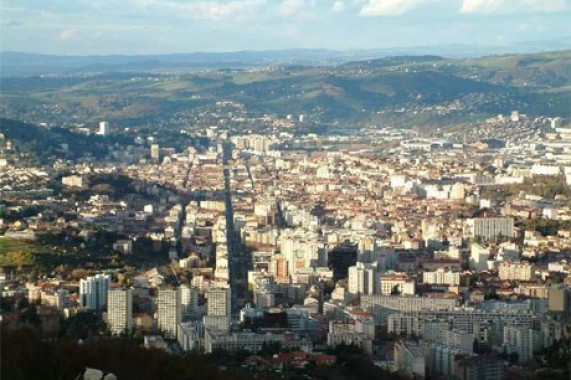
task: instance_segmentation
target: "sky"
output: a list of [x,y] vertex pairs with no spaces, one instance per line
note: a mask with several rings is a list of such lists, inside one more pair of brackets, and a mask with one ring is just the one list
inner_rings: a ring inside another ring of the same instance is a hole
[[507,46],[521,42],[571,38],[571,0],[0,0],[0,50],[67,55],[150,54],[253,50],[267,50],[301,48],[348,50],[459,44],[491,46]]

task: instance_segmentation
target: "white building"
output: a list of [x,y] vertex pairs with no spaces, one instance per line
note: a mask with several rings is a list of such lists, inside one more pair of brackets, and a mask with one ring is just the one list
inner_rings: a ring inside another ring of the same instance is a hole
[[157,307],[157,324],[160,331],[162,331],[165,337],[171,339],[176,338],[177,328],[180,321],[181,311],[180,298],[178,289],[164,288],[158,288]]
[[487,261],[488,262],[490,255],[490,250],[476,243],[472,243],[470,253],[469,264],[470,268],[477,271],[481,271],[486,270],[488,267]]
[[[374,323],[371,317],[364,320],[338,320],[329,322],[329,331],[327,337],[327,345],[331,347],[335,347],[342,344],[348,345],[353,344],[359,346],[365,353],[370,354],[372,353],[372,344],[374,337]],[[372,326],[372,335],[370,332]]]
[[115,289],[109,289],[108,293],[107,322],[110,330],[113,335],[119,335],[123,333],[130,334],[133,328],[133,318],[132,314],[133,296],[133,289],[125,289],[117,288]]
[[207,309],[207,314],[204,318],[204,328],[225,331],[229,331],[231,319],[231,290],[229,286],[224,287],[220,286],[218,287],[211,287],[208,292]]
[[533,357],[533,330],[529,328],[520,328],[512,326],[504,326],[504,345],[509,353],[517,352],[518,358],[518,363],[523,364]]
[[102,136],[108,136],[110,132],[109,122],[103,121],[99,123],[99,130],[98,134]]
[[451,285],[455,286],[460,284],[460,280],[461,276],[460,272],[446,271],[442,268],[440,268],[435,271],[425,271],[423,274],[423,283],[429,284],[446,285]]
[[110,285],[110,276],[105,274],[97,274],[97,275],[88,277],[80,280],[79,301],[81,308],[95,310],[102,310],[107,302],[107,295]]
[[355,266],[348,267],[348,289],[350,293],[355,294],[375,294],[376,270],[371,265],[360,262],[357,262]]
[[198,315],[198,307],[199,289],[196,287],[190,287],[186,285],[181,285],[179,288],[180,303],[181,311],[181,321],[186,321],[190,319],[196,318]]
[[474,218],[472,221],[472,236],[477,237],[481,237],[487,239],[491,239],[495,238],[499,236],[511,238],[513,236],[514,226],[514,218]]
[[415,282],[409,279],[407,275],[403,273],[393,273],[389,274],[384,274],[380,275],[380,294],[385,295],[389,295],[396,291],[399,295],[413,295],[416,293]]
[[425,378],[425,361],[423,349],[419,344],[401,341],[395,344],[394,349],[394,363],[397,368],[405,372],[410,376],[418,376],[421,378]]
[[83,185],[83,177],[79,175],[69,175],[71,176],[66,176],[62,177],[62,185],[70,187],[77,187],[81,188]]
[[518,281],[531,281],[534,277],[535,270],[535,266],[531,263],[527,262],[502,262],[499,266],[499,277],[501,280]]

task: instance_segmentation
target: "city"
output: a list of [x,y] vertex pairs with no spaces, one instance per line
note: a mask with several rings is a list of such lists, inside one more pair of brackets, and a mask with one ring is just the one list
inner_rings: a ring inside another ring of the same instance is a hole
[[0,378],[9,380],[318,379],[441,379],[464,380],[571,379],[571,65],[570,2],[517,0],[164,0],[21,2],[6,0],[0,6],[0,109]]
[[[125,148],[111,151],[108,160],[78,162],[58,160],[47,174],[42,167],[21,167],[13,143],[3,137],[2,243],[7,251],[3,273],[3,325],[14,324],[34,306],[35,320],[45,337],[57,336],[64,327],[58,320],[88,313],[105,323],[104,334],[142,339],[144,345],[172,352],[263,352],[271,343],[279,346],[278,356],[260,361],[246,356],[243,365],[280,370],[283,366],[304,367],[298,361],[332,365],[337,358],[329,350],[343,344],[355,346],[383,369],[406,376],[475,378],[466,373],[486,373],[486,378],[502,378],[538,365],[538,353],[567,340],[569,331],[571,244],[571,175],[567,151],[571,145],[571,128],[561,126],[562,118],[530,120],[514,111],[509,122],[537,131],[526,136],[516,128],[502,140],[467,144],[424,137],[401,130],[375,130],[380,136],[390,135],[392,148],[380,154],[352,142],[364,136],[357,134],[343,144],[343,137],[270,135],[230,135],[221,127],[203,130],[212,146],[202,152],[192,147],[180,153],[140,136]],[[52,261],[30,261],[30,251],[40,246],[60,251]],[[101,122],[95,132],[103,139],[114,132],[111,122]],[[342,145],[335,150],[302,148],[305,140],[323,148],[333,140]],[[278,149],[298,143],[299,149]],[[57,187],[47,178],[60,178]]]

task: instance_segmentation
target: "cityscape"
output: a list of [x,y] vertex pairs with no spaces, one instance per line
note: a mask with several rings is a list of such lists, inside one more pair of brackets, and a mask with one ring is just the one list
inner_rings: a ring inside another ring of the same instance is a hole
[[[571,379],[571,52],[568,39],[559,47],[554,37],[570,37],[568,31],[550,38],[547,51],[539,42],[523,46],[506,44],[500,54],[480,43],[446,56],[449,48],[418,47],[396,55],[387,47],[288,50],[286,45],[268,51],[169,55],[163,51],[139,56],[139,50],[120,55],[87,55],[79,44],[46,51],[20,35],[21,54],[2,47],[0,121],[0,379],[45,379],[452,379],[456,380]],[[357,9],[362,17],[407,17],[426,8],[413,1],[331,1],[327,11],[335,15]],[[226,21],[234,12],[248,21],[265,2],[242,1],[168,2],[178,10],[198,11],[219,5],[210,22]],[[529,5],[540,22],[571,12],[568,1],[554,7]],[[291,16],[303,1],[279,1],[282,17]],[[461,1],[460,14],[478,13],[483,2]],[[325,11],[315,2],[307,2],[315,14]],[[506,20],[518,16],[505,9]]]

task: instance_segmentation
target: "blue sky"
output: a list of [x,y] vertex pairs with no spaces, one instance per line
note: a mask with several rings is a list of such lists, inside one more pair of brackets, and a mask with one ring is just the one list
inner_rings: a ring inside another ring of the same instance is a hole
[[519,42],[567,38],[571,40],[571,0],[0,0],[0,50],[61,54],[145,54],[301,48],[323,48],[340,50],[451,44],[508,45]]

